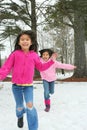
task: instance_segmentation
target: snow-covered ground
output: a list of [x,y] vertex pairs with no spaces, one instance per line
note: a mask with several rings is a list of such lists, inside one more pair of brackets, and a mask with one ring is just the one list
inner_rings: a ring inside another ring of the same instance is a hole
[[[55,91],[54,95],[51,96],[51,109],[48,113],[44,111],[43,92],[43,88],[41,83],[34,82],[34,104],[37,110],[39,118],[39,129],[37,130],[87,130],[87,82],[57,82],[55,85]],[[16,124],[17,120],[15,114],[15,104],[13,96],[11,89],[11,83],[9,82],[1,82],[0,85],[1,89],[0,87],[0,130],[19,130],[19,129]],[[24,128],[20,129],[22,130],[28,130],[26,119],[26,114],[24,117],[24,123],[25,121]]]

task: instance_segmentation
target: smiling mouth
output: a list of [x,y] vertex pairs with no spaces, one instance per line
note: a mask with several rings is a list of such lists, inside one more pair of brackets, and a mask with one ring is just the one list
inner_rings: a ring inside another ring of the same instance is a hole
[[22,46],[28,46],[28,44],[25,45],[25,44]]
[[45,58],[43,59],[46,61],[49,59]]

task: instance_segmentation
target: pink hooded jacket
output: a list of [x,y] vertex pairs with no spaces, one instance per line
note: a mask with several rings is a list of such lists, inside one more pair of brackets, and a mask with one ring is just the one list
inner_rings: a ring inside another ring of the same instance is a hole
[[[50,67],[46,70],[45,71],[41,71],[40,74],[42,79],[48,81],[48,82],[55,81],[57,79],[56,74],[56,68],[69,70],[73,70],[75,66],[74,66],[70,64],[64,64],[60,62],[56,61],[55,62],[51,67]],[[42,58],[41,61],[42,63],[46,63]]]
[[13,52],[12,52],[2,67],[1,69],[0,67],[0,80],[1,80],[5,79],[8,74],[12,71],[12,82],[18,84],[32,84],[33,82],[34,70],[35,68],[39,70],[40,71],[42,71],[47,69],[55,62],[51,60],[49,62],[45,64],[41,63],[40,58],[37,53],[33,51],[29,51],[28,53],[25,53],[21,50],[17,50]]

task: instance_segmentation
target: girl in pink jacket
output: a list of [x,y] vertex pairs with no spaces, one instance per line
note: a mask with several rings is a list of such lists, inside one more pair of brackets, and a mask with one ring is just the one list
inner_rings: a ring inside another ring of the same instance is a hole
[[[44,94],[44,98],[45,108],[46,106],[45,110],[47,113],[50,109],[50,101],[51,103],[50,98],[50,94],[53,94],[54,92],[54,83],[56,82],[53,82],[57,79],[56,74],[56,68],[70,70],[72,70],[76,68],[75,66],[68,64],[63,64],[55,60],[54,64],[46,70],[45,71],[41,71],[40,74],[43,81]],[[49,49],[44,49],[40,51],[38,52],[40,52],[41,60],[42,63],[47,63],[50,59],[51,55],[52,57],[53,51]]]
[[[15,43],[15,48],[13,52],[10,55],[4,64],[0,69],[0,80],[1,80],[5,79],[7,75],[11,72],[12,72],[12,89],[16,104],[16,115],[18,119],[17,122],[18,127],[21,128],[22,128],[24,123],[23,120],[24,113],[26,113],[27,116],[28,130],[37,130],[38,128],[38,119],[37,112],[33,104],[33,80],[34,72],[35,68],[41,71],[48,69],[54,62],[55,61],[51,60],[47,63],[41,63],[40,58],[36,52],[37,50],[37,45],[38,45],[36,40],[36,36],[34,32],[30,30],[24,30],[26,31],[22,31],[17,37]],[[24,100],[25,98],[26,107],[25,109],[24,105]],[[54,53],[53,58],[53,60],[56,56]]]

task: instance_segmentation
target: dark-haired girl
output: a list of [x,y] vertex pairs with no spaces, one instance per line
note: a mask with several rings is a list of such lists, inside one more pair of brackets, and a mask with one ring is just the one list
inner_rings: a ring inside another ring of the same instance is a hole
[[[23,119],[24,113],[26,113],[27,117],[28,126],[28,130],[37,130],[38,128],[38,118],[36,109],[33,104],[33,80],[34,72],[35,68],[39,70],[40,71],[46,70],[47,69],[54,63],[53,59],[55,59],[56,55],[53,55],[52,60],[47,63],[44,64],[40,62],[40,58],[36,52],[37,50],[37,43],[36,36],[34,32],[30,30],[24,30],[26,31],[22,31],[17,37],[15,41],[15,48],[14,50],[9,56],[3,65],[0,69],[0,80],[1,80],[5,79],[8,74],[12,71],[12,89],[14,97],[16,104],[16,115],[18,119],[17,122],[18,127],[21,128],[22,128],[24,124]],[[26,108],[24,105],[24,100],[26,104]]]
[[[55,80],[57,79],[56,74],[56,70],[57,68],[69,70],[72,70],[76,68],[76,66],[69,64],[63,64],[55,60],[54,64],[49,68],[47,70],[43,71],[40,72],[42,80],[43,80],[44,95],[45,110],[47,112],[49,112],[51,105],[50,94],[54,94],[54,88]],[[41,60],[42,63],[46,63],[49,62],[51,55],[52,57],[53,51],[50,49],[43,49],[38,52],[40,52]]]

